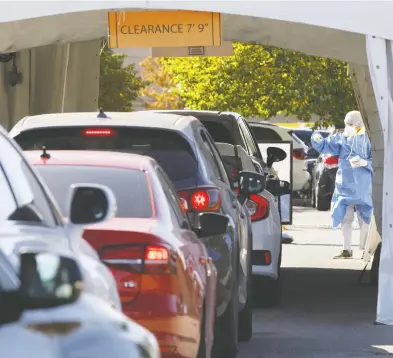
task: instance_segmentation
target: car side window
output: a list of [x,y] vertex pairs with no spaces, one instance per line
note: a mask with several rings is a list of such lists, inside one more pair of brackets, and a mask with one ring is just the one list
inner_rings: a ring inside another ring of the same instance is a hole
[[0,290],[9,291],[14,290],[18,288],[20,284],[17,274],[12,265],[8,260],[6,256],[2,253],[0,253]]
[[230,186],[228,176],[220,154],[217,148],[214,143],[214,141],[210,134],[207,132],[205,132],[207,144],[209,148],[209,150],[212,154],[215,162],[217,165],[220,172],[221,180]]
[[0,214],[0,221],[4,221],[8,219],[15,211],[17,207],[16,201],[11,188],[9,182],[1,165],[0,166],[0,193],[1,197]]
[[214,176],[216,179],[223,180],[216,158],[214,156],[213,151],[212,151],[207,138],[207,132],[203,130],[199,130],[200,137],[202,141],[202,149],[206,159],[209,161],[214,172]]
[[0,157],[2,166],[10,184],[12,190],[16,199],[17,205],[20,207],[27,205],[33,205],[42,218],[43,224],[50,226],[54,226],[58,224],[59,215],[56,216],[55,210],[52,205],[41,184],[23,157],[3,135],[0,135]]
[[190,225],[186,214],[182,211],[179,198],[170,180],[166,174],[161,168],[157,167],[157,174],[160,181],[164,190],[164,192],[167,198],[171,208],[171,214],[175,222],[177,222],[180,228],[185,229],[190,229]]
[[252,155],[257,158],[260,158],[261,156],[258,149],[255,144],[254,139],[246,124],[245,123],[243,118],[242,117],[239,121],[239,125],[241,130],[242,131],[248,146],[250,148],[251,152]]

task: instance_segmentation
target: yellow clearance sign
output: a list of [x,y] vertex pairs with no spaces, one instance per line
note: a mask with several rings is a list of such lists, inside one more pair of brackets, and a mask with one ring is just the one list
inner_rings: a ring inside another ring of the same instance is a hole
[[109,48],[161,47],[205,46],[222,46],[221,19],[221,13],[190,11],[147,11],[145,12],[108,12],[109,41]]

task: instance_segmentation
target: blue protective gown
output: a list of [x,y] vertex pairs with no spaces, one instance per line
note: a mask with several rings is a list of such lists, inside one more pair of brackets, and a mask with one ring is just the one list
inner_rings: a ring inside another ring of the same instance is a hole
[[[333,155],[334,156],[339,156],[338,170],[336,176],[336,184],[331,203],[331,211],[333,228],[336,228],[342,221],[346,213],[347,206],[354,205],[364,223],[370,224],[373,210],[372,197],[372,183],[373,173],[372,164],[371,145],[368,137],[366,133],[354,136],[347,137],[342,133],[337,133],[326,138],[322,138],[322,142],[318,143],[311,139],[312,146],[319,152]],[[363,159],[367,160],[367,166],[355,168],[352,168],[349,159],[357,155]]]

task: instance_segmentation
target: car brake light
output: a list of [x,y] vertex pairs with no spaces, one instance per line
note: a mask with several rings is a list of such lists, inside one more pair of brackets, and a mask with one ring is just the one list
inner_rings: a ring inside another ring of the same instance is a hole
[[190,211],[201,212],[212,211],[216,211],[220,209],[221,205],[221,194],[219,188],[208,187],[210,188],[199,188],[185,191],[181,191],[178,193],[181,199],[183,210]]
[[163,261],[167,262],[169,259],[169,253],[168,249],[164,247],[148,246],[147,245],[145,252],[145,264],[147,261],[152,262],[159,262]]
[[306,154],[304,149],[302,148],[298,149],[294,149],[293,152],[293,157],[296,159],[302,160],[306,159]]
[[267,199],[261,196],[255,194],[251,194],[248,198],[246,205],[249,212],[251,216],[251,221],[253,222],[261,220],[265,218],[269,215],[269,203]]
[[119,246],[104,247],[100,252],[100,258],[110,269],[117,283],[119,293],[122,303],[127,303],[135,299],[141,288],[143,274],[151,275],[158,274],[171,274],[175,273],[175,265],[172,263],[170,251],[167,247],[154,245],[149,245],[145,246],[141,245],[117,245]]
[[331,169],[339,167],[338,166],[338,162],[339,158],[340,157],[336,156],[326,155],[328,156],[324,156],[322,159],[324,166],[327,169]]
[[88,136],[105,137],[115,135],[116,133],[114,130],[105,128],[90,128],[92,129],[87,129],[83,131],[83,135]]

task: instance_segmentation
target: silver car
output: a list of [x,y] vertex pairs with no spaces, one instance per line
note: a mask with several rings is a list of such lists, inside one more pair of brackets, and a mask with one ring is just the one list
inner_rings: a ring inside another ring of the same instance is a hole
[[4,254],[0,252],[0,344],[3,356],[18,358],[28,357],[33,358],[75,358],[79,357],[90,358],[105,358],[109,357],[124,358],[160,358],[158,343],[153,334],[137,324],[96,296],[83,291],[83,278],[77,262],[72,258],[49,251],[23,251],[20,258],[21,265],[19,278],[13,267]]

